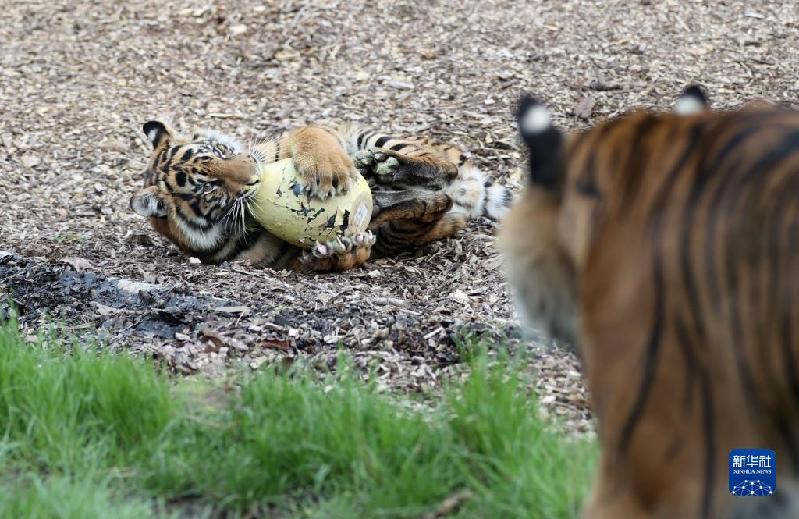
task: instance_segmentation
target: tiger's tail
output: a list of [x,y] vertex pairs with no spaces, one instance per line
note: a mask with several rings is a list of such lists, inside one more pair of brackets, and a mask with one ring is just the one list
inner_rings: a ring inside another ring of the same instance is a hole
[[494,221],[500,220],[506,213],[512,201],[512,195],[508,188],[500,184],[496,183],[476,166],[468,161],[458,167],[458,176],[444,189],[453,202],[452,212],[464,214],[468,219],[476,219],[484,216]]

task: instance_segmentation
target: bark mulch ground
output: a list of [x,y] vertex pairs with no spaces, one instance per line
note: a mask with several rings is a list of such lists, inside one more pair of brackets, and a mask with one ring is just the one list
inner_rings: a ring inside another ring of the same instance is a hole
[[296,125],[349,118],[399,134],[425,133],[461,144],[489,174],[517,190],[522,153],[514,134],[512,106],[522,90],[547,100],[561,126],[575,130],[635,106],[669,107],[682,86],[696,80],[706,85],[716,107],[734,107],[755,96],[793,104],[799,93],[799,9],[794,1],[727,2],[623,1],[297,2],[153,2],[40,2],[4,1],[0,43],[0,288],[20,308],[22,325],[31,333],[44,323],[59,323],[74,333],[98,338],[104,344],[154,356],[179,373],[220,373],[232,365],[258,366],[301,361],[327,369],[341,349],[351,351],[357,365],[376,374],[384,386],[403,391],[433,391],[445,377],[462,369],[459,343],[463,337],[530,351],[546,412],[565,416],[570,429],[590,430],[586,399],[575,357],[561,350],[543,348],[535,337],[523,339],[501,274],[490,221],[475,222],[463,235],[431,245],[412,257],[383,260],[341,275],[307,276],[234,265],[216,267],[191,264],[128,209],[128,199],[139,187],[148,150],[139,129],[143,122],[162,113],[185,124],[213,127],[248,139],[273,135]]

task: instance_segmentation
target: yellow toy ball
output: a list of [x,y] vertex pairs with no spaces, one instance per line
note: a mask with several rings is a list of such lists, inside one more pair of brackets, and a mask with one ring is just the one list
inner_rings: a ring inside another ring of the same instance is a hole
[[255,219],[269,232],[289,243],[303,247],[310,247],[317,241],[329,241],[345,235],[349,236],[365,231],[370,221],[373,207],[371,191],[366,180],[360,176],[347,193],[322,200],[310,197],[304,192],[291,158],[263,165],[259,171],[260,181],[254,200],[250,207],[250,211]]

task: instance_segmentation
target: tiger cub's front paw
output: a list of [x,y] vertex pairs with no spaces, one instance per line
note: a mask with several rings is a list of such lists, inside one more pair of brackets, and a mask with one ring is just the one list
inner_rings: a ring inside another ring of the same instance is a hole
[[296,153],[294,157],[294,166],[303,180],[303,190],[311,196],[323,199],[347,192],[357,179],[358,173],[351,159],[343,149],[315,149]]
[[348,237],[342,237],[321,243],[317,242],[314,247],[304,252],[300,259],[301,269],[307,271],[324,272],[348,270],[365,262],[371,254],[371,248],[377,240],[371,231],[367,231]]

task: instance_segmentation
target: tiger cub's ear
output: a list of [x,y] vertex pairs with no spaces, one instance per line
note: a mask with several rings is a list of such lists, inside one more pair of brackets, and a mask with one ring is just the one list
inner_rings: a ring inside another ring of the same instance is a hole
[[546,107],[531,96],[524,94],[520,99],[517,112],[518,127],[524,143],[529,149],[529,182],[549,190],[554,190],[562,185],[561,164],[563,141],[563,134],[552,123],[550,114]]
[[151,186],[140,191],[131,198],[130,202],[130,206],[133,211],[142,216],[149,217],[154,217],[161,218],[167,216],[167,205],[163,197],[159,192],[157,186]]
[[686,87],[676,101],[674,107],[673,111],[680,115],[692,115],[709,109],[709,102],[703,88],[697,84],[693,84]]
[[152,120],[145,123],[142,128],[143,131],[155,150],[163,144],[168,144],[172,138],[172,131],[167,125],[160,121],[156,120]]

